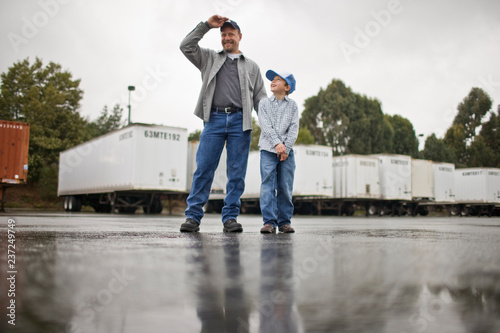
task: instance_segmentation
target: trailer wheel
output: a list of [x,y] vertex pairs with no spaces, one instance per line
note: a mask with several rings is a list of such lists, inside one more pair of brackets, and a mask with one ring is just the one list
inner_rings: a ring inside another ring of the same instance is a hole
[[351,203],[344,203],[344,206],[343,204],[341,210],[343,215],[344,213],[347,216],[353,216],[355,212],[355,209],[353,204]]
[[65,211],[69,211],[68,204],[69,206],[69,197],[65,196],[63,202],[63,208]]
[[[163,205],[159,197],[155,197],[153,200],[149,209],[149,214],[159,214],[161,213],[163,209]],[[143,207],[143,210],[145,214],[148,214],[148,210],[147,207]]]
[[247,206],[246,202],[241,202],[240,209],[240,213],[243,214],[248,214],[250,210]]
[[381,204],[378,210],[378,215],[380,216],[384,216],[386,212],[386,206],[383,204]]
[[461,216],[469,216],[470,214],[470,208],[466,206],[464,206],[462,207],[460,212]]
[[427,206],[420,206],[418,212],[420,216],[427,216],[429,213],[429,207]]
[[373,216],[373,215],[377,215],[378,211],[378,209],[376,205],[372,204],[368,207],[368,215]]
[[82,206],[82,202],[80,198],[76,196],[66,196],[64,200],[64,210],[66,211],[73,212],[77,212],[81,211]]
[[487,215],[488,217],[492,217],[495,207],[494,205],[491,205],[487,207]]
[[407,215],[412,216],[416,216],[418,213],[420,209],[420,205],[419,207],[418,204],[408,204],[407,207],[406,211]]

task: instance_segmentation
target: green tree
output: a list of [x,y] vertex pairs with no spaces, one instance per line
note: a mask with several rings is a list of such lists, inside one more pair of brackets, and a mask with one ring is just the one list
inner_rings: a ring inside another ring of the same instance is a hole
[[85,128],[86,122],[79,114],[80,102],[84,92],[79,88],[80,80],[73,80],[71,73],[62,70],[61,66],[51,62],[44,68],[41,59],[37,58],[32,65],[28,59],[16,63],[5,73],[1,73],[0,104],[0,115],[2,119],[20,121],[30,123],[29,174],[29,182],[37,182],[42,167],[57,164],[59,152],[75,145],[83,141],[85,137]]
[[461,124],[452,124],[445,134],[444,142],[447,147],[453,151],[453,153],[457,167],[466,167],[468,163],[467,149],[466,142],[466,135],[464,126]]
[[315,142],[314,136],[311,133],[308,128],[304,127],[300,127],[299,130],[298,136],[296,142],[296,144],[314,144]]
[[409,155],[415,158],[419,157],[418,156],[418,140],[414,131],[413,126],[409,120],[399,115],[389,116],[391,115],[385,115],[385,117],[392,127],[394,132],[393,142],[392,149],[392,153],[405,155]]
[[455,163],[455,159],[454,155],[453,150],[446,145],[442,139],[438,139],[434,133],[426,139],[423,152],[422,153],[424,159],[431,160],[437,162],[442,162]]
[[476,135],[476,130],[482,123],[482,119],[488,112],[491,109],[492,103],[491,99],[487,93],[480,88],[472,88],[470,92],[458,106],[458,112],[453,122],[453,125],[463,126],[467,146]]
[[258,145],[261,132],[261,129],[259,125],[257,120],[254,118],[252,118],[252,126],[251,141],[250,150],[252,151],[259,150],[259,149]]
[[318,95],[308,98],[305,102],[305,108],[301,115],[300,126],[308,129],[313,136],[316,144],[327,145],[331,146],[334,155],[340,155],[352,153],[364,154],[385,152],[389,152],[392,146],[392,138],[393,134],[390,125],[384,118],[380,101],[355,93],[340,80],[333,80],[325,90],[320,89]]
[[87,124],[87,131],[88,139],[94,138],[105,134],[123,127],[124,123],[122,122],[123,108],[121,108],[119,104],[116,104],[111,112],[109,112],[107,106],[104,106],[100,116],[94,121]]
[[474,87],[458,106],[458,111],[452,124],[445,134],[444,141],[447,146],[453,150],[456,161],[458,167],[463,167],[481,164],[490,159],[487,157],[481,157],[477,154],[482,154],[487,153],[485,142],[481,141],[473,145],[478,130],[482,124],[484,116],[490,111],[492,104],[491,100],[487,93],[480,88]]
[[484,137],[478,135],[474,140],[468,149],[468,156],[469,158],[467,167],[488,167],[495,166],[495,153],[486,143]]
[[470,153],[469,154],[470,158],[469,162],[469,166],[500,167],[500,105],[498,105],[497,112],[491,112],[489,119],[482,124],[480,134],[476,136],[469,149]]
[[202,131],[201,130],[197,130],[194,132],[190,133],[188,137],[188,141],[198,141],[200,140],[200,136]]

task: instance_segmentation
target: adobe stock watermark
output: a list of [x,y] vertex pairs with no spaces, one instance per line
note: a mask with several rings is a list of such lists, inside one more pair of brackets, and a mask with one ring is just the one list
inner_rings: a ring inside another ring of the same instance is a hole
[[348,64],[351,63],[353,54],[354,55],[360,54],[363,50],[369,46],[372,40],[380,35],[384,29],[388,27],[392,21],[393,17],[402,13],[403,11],[403,7],[400,0],[390,0],[387,5],[386,9],[376,11],[374,10],[370,13],[373,18],[374,19],[369,21],[361,28],[357,26],[353,29],[355,33],[352,44],[342,41],[339,46]]
[[294,289],[298,289],[302,281],[309,277],[319,268],[321,263],[324,262],[332,256],[335,249],[339,248],[341,246],[337,243],[334,243],[333,237],[326,237],[326,239],[320,239],[318,244],[314,249],[312,255],[305,258],[301,261],[301,265],[297,268],[293,275],[292,285]]
[[50,20],[54,18],[60,11],[61,5],[64,5],[70,2],[70,0],[40,0],[38,3],[40,10],[36,12],[30,17],[23,16],[21,19],[21,26],[20,33],[12,32],[7,33],[7,37],[14,51],[17,53],[21,45],[28,44],[29,41],[37,36],[41,29],[47,26]]
[[[333,237],[322,237],[310,255],[301,260],[298,267],[293,267],[293,274],[285,279],[280,284],[281,288],[271,290],[266,298],[253,302],[254,306],[261,317],[270,318],[276,313],[276,309],[282,307],[286,303],[291,301],[288,296],[288,292],[293,292],[293,290],[298,290],[302,282],[312,276],[324,262],[332,258],[336,249],[340,247],[340,244],[334,242]],[[238,319],[240,331],[248,332],[250,329],[248,322],[239,317]]]
[[[409,324],[411,325],[414,331],[419,332],[423,332],[427,330],[429,323],[435,322],[437,318],[442,314],[447,306],[453,303],[452,295],[450,294],[449,289],[439,293],[438,295],[434,295],[425,288],[422,293],[424,294],[421,296],[427,300],[424,303],[420,305],[419,309],[413,312],[408,319]],[[401,332],[406,333],[406,331]]]
[[[135,85],[135,90],[131,93],[130,98],[130,102],[132,109],[136,108],[140,102],[144,101],[150,94],[150,93],[158,88],[170,74],[159,67],[159,65],[155,65],[155,67],[147,66],[145,69],[146,73],[143,78],[140,85]],[[123,93],[120,98],[114,101],[111,105],[128,105],[129,99],[129,93]]]
[[[134,92],[131,96],[130,103],[133,109],[139,104],[137,103],[144,101],[150,93],[152,91],[158,88],[165,78],[169,76],[169,73],[161,70],[158,65],[154,69],[151,67],[146,67],[147,74],[144,77],[140,86],[136,86]],[[61,157],[59,165],[59,172],[60,176],[72,173],[74,169],[80,165],[86,157],[90,155],[94,150],[97,147],[102,144],[103,140],[95,139],[85,144],[70,150]],[[128,105],[128,94],[123,94],[119,100],[115,100],[112,105]]]
[[[113,277],[108,282],[107,287],[98,291],[92,299],[79,303],[76,309],[76,315],[79,317],[83,317],[83,322],[90,324],[95,318],[97,313],[102,312],[106,306],[112,303],[115,295],[120,294],[129,284],[129,282],[134,280],[135,276],[127,274],[124,268],[122,268],[121,273],[114,269],[112,271]],[[81,333],[82,330],[79,324],[73,319],[70,323],[67,324],[67,331],[71,333]]]
[[435,134],[437,138],[444,138],[445,135],[448,129],[448,128],[444,126],[450,126],[453,122],[458,112],[457,107],[455,106],[451,106],[451,105],[445,109],[441,115],[442,122],[438,122],[443,126],[435,127],[432,132],[433,133]]
[[499,87],[500,89],[500,82],[498,81],[494,81],[493,77],[491,74],[486,77],[482,76],[478,77],[478,81],[481,83],[481,87],[488,92],[488,94],[492,95],[496,92]]
[[59,175],[62,176],[68,173],[72,173],[74,168],[78,167],[82,162],[84,158],[88,156],[93,152],[94,148],[102,144],[103,140],[93,140],[89,144],[83,145],[69,151],[65,154],[61,156],[61,159],[59,165]]
[[216,0],[214,3],[215,14],[216,13],[220,14],[218,15],[223,15],[234,10],[237,6],[241,5],[244,1],[245,0]]

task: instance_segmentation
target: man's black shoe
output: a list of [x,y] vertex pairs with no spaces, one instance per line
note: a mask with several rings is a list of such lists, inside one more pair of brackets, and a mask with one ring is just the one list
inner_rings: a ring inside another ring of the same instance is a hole
[[243,230],[242,225],[238,223],[237,223],[235,219],[228,219],[224,224],[223,232],[242,232]]
[[200,228],[199,229],[199,225],[194,219],[190,218],[187,218],[185,223],[181,224],[180,231],[183,232],[198,232]]

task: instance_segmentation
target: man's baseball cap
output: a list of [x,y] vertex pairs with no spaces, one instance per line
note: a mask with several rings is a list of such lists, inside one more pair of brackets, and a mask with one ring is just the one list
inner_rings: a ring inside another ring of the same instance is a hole
[[285,80],[290,87],[290,95],[295,89],[296,85],[296,81],[293,74],[286,72],[279,72],[279,73],[272,70],[268,70],[266,73],[266,78],[267,78],[271,81],[273,81],[275,76],[279,76]]
[[223,28],[227,26],[231,26],[231,27],[240,31],[241,34],[241,30],[239,26],[235,21],[229,20],[225,22],[224,23],[221,27],[221,32]]

